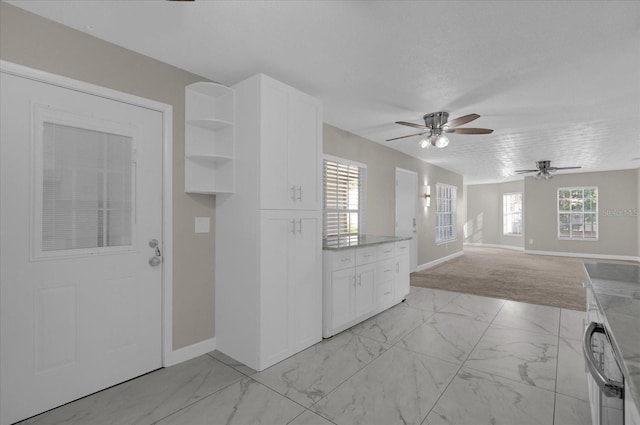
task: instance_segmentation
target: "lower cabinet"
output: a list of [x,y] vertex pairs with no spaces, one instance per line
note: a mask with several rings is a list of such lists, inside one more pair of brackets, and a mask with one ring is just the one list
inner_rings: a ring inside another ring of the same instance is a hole
[[263,211],[261,215],[260,243],[262,256],[260,264],[260,346],[257,370],[261,370],[321,340],[322,318],[321,300],[322,290],[319,280],[321,259],[320,222],[319,213],[303,211]]
[[403,246],[409,241],[399,241],[364,247],[343,249],[337,251],[325,250],[323,254],[324,271],[323,276],[323,337],[330,337],[402,301],[409,292],[409,257],[406,250],[398,250],[396,244]]

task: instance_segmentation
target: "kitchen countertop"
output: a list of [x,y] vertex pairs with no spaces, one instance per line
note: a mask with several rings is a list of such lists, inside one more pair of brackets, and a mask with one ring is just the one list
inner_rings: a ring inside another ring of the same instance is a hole
[[625,385],[636,405],[640,407],[640,265],[604,263],[584,263],[597,303],[604,315],[604,321],[614,349],[621,362],[621,366],[625,380]]
[[328,250],[338,250],[350,248],[361,247],[397,241],[410,240],[412,237],[405,237],[387,236],[363,234],[364,235],[356,235],[323,239],[323,249]]

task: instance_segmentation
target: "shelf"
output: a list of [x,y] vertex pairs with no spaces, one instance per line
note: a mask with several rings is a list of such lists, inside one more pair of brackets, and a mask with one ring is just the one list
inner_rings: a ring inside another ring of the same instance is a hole
[[234,125],[231,122],[217,119],[210,118],[208,119],[198,119],[188,120],[187,124],[202,128],[208,130],[216,131],[223,128],[228,127]]
[[213,98],[217,98],[229,95],[233,95],[233,89],[217,83],[203,82],[195,83],[188,86],[187,85],[187,89]]
[[223,162],[232,161],[233,157],[226,155],[204,154],[190,154],[185,157],[192,160],[197,160],[205,162]]
[[189,85],[185,89],[185,192],[202,194],[233,193],[235,168],[234,160],[235,142],[234,118],[235,112],[235,95],[233,89],[216,83],[200,82]]

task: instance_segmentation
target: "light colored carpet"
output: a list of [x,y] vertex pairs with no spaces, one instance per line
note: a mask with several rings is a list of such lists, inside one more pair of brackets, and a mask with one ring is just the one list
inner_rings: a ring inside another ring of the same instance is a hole
[[505,249],[465,246],[464,255],[429,269],[411,274],[411,285],[422,287],[433,288],[484,296],[585,311],[586,295],[582,284],[587,278],[583,269],[583,262],[604,261],[587,259],[526,254],[519,251]]

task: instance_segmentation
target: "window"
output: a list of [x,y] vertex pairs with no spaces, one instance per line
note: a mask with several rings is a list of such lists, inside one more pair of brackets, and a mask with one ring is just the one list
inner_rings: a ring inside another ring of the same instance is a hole
[[558,238],[572,240],[596,240],[598,237],[598,191],[597,187],[579,187],[575,188],[559,188],[557,192],[558,204]]
[[515,235],[519,236],[522,235],[522,193],[507,193],[503,195],[503,235]]
[[436,242],[441,243],[456,240],[456,194],[457,188],[454,186],[437,183],[436,188],[437,207],[436,216]]
[[324,198],[323,209],[324,213],[323,228],[323,237],[327,239],[335,239],[345,237],[357,237],[364,230],[364,200],[366,176],[366,165],[334,157],[325,156],[323,167]]

